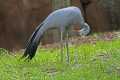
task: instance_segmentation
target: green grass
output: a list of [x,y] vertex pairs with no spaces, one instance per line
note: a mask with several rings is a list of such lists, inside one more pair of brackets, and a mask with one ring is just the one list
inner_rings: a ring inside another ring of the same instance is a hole
[[70,64],[67,64],[65,60],[65,54],[63,63],[60,62],[60,50],[58,49],[48,49],[50,50],[44,49],[39,49],[34,59],[30,62],[26,62],[22,60],[19,60],[19,59],[21,55],[19,54],[14,55],[9,55],[7,51],[3,49],[0,49],[0,80],[120,80],[120,41],[118,38],[117,40],[107,41],[99,41],[95,44],[83,44],[79,46],[75,47],[77,46],[70,47]]

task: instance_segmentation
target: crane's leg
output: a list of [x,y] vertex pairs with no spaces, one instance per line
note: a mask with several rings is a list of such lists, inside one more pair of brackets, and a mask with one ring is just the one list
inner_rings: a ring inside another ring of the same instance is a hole
[[69,32],[67,32],[66,37],[66,61],[69,65],[70,61],[69,49],[69,44],[68,46],[69,40]]
[[60,33],[60,37],[61,41],[60,39],[61,43],[60,41],[61,47],[61,62],[63,62],[63,56],[64,58],[63,53],[64,49],[62,48],[64,48],[63,37],[63,32],[61,31]]

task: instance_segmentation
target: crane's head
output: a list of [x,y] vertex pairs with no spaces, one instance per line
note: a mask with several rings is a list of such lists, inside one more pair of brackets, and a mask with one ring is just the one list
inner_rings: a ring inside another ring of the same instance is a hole
[[87,36],[90,32],[91,31],[90,27],[87,23],[83,23],[85,24],[83,25],[81,30],[79,31],[79,35],[82,36]]

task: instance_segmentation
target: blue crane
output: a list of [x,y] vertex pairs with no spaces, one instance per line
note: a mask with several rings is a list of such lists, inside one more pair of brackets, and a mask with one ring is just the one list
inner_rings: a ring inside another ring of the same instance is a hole
[[61,59],[63,55],[63,36],[66,35],[66,39],[67,45],[66,43],[67,53],[67,60],[69,61],[68,43],[68,38],[69,30],[71,27],[71,25],[78,24],[80,25],[79,35],[88,35],[90,32],[90,27],[85,21],[80,9],[79,8],[74,6],[69,6],[71,7],[68,7],[60,9],[54,11],[50,14],[48,16],[42,23],[38,25],[38,26],[33,33],[29,39],[26,46],[25,51],[22,57],[23,58],[25,58],[31,60],[35,55],[37,48],[44,33],[45,32],[49,29],[52,28],[57,28],[59,29],[61,34],[60,33],[61,37]]

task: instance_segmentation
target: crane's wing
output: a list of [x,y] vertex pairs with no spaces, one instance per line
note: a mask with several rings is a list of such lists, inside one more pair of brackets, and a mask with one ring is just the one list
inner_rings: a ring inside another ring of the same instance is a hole
[[22,57],[22,58],[26,58],[27,56],[28,59],[32,59],[34,56],[37,49],[37,47],[39,43],[37,44],[33,43],[33,42],[35,38],[38,33],[38,32],[43,24],[42,22],[35,30],[28,40],[26,46],[25,51]]

